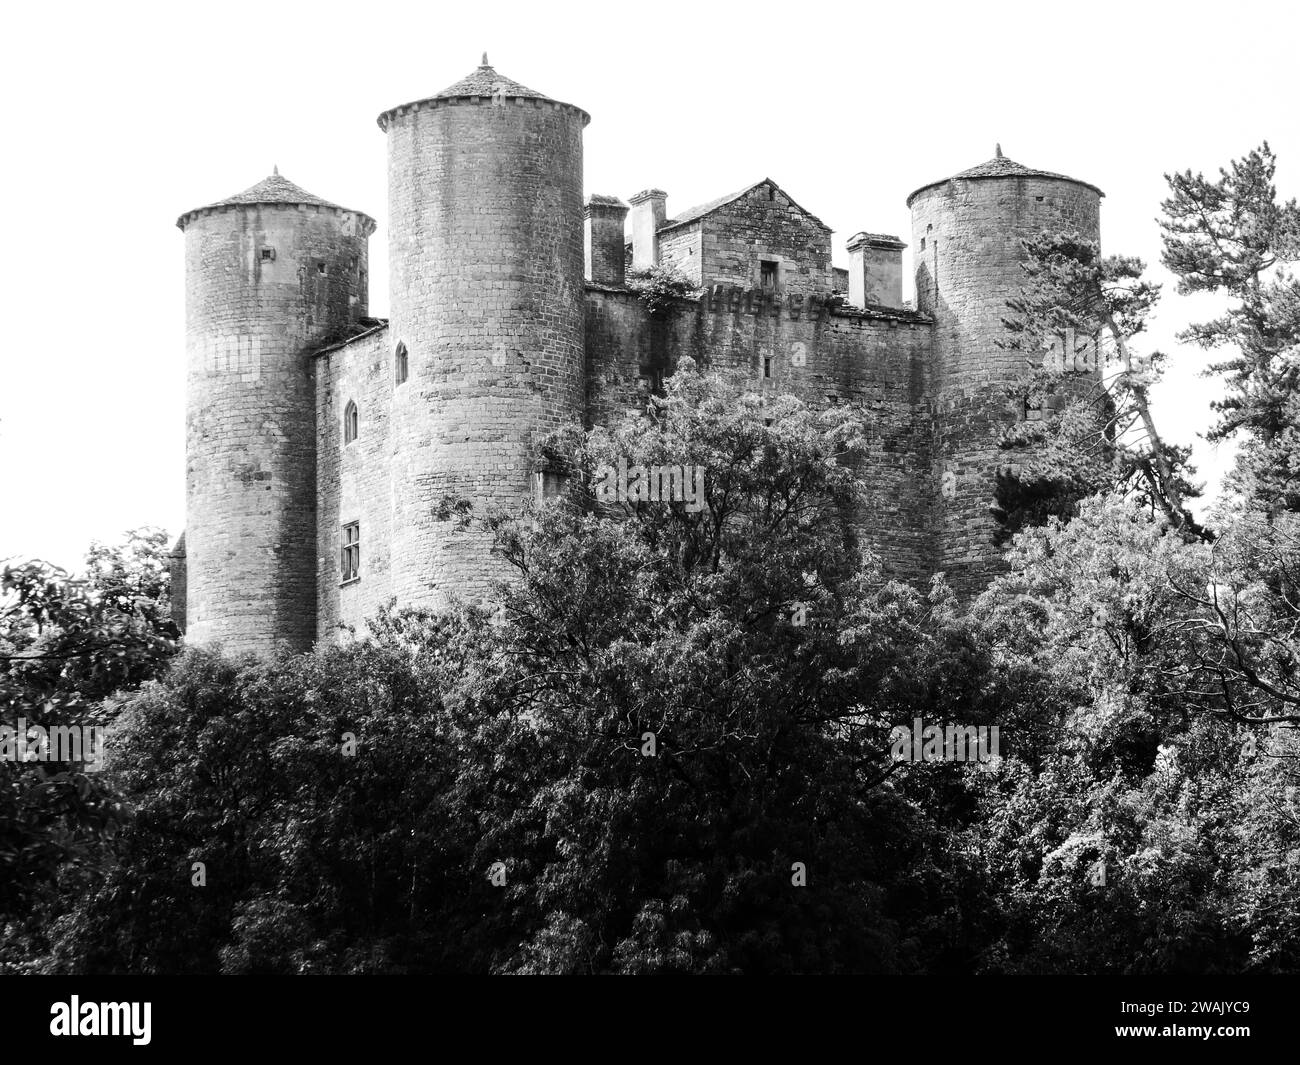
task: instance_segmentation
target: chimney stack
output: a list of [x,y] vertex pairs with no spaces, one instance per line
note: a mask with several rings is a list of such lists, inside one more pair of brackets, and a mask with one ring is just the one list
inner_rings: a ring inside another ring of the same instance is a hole
[[847,247],[850,256],[849,275],[849,304],[861,308],[874,305],[903,309],[902,288],[903,269],[902,252],[907,246],[895,236],[861,232],[848,239]]
[[632,224],[633,270],[645,270],[659,263],[658,227],[666,220],[666,192],[658,189],[648,189],[640,192],[630,198]]
[[625,221],[629,207],[616,197],[592,194],[584,207],[584,244],[586,277],[590,282],[620,287],[625,286]]

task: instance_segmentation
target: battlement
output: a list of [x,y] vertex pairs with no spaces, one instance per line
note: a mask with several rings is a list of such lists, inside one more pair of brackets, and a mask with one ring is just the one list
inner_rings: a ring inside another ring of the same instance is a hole
[[[1023,237],[1051,225],[1097,235],[1100,191],[1086,182],[1012,162],[1002,155],[911,193],[912,240],[863,228],[847,239],[848,269],[832,266],[832,229],[769,177],[670,216],[667,192],[651,185],[628,197],[582,193],[582,136],[590,115],[500,75],[484,58],[477,70],[437,94],[383,111],[377,122],[388,137],[390,319],[367,316],[367,242],[375,220],[315,196],[275,173],[244,192],[182,214],[187,266],[187,530],[174,560],[190,640],[243,650],[332,639],[385,605],[438,606],[454,596],[478,598],[503,571],[483,536],[446,519],[447,499],[510,512],[555,493],[536,463],[538,441],[560,427],[606,425],[641,411],[685,357],[767,404],[786,393],[819,410],[846,403],[864,414],[869,442],[859,466],[868,506],[850,518],[893,576],[920,583],[942,570],[963,595],[979,591],[999,566],[991,512],[996,474],[1029,458],[1001,445],[1006,424],[1026,414],[1006,397],[1026,380],[1026,366],[998,345],[1007,300],[1022,284]],[[650,301],[627,283],[627,270],[668,267],[695,286],[696,295]],[[904,254],[912,248],[917,306],[903,303]]]

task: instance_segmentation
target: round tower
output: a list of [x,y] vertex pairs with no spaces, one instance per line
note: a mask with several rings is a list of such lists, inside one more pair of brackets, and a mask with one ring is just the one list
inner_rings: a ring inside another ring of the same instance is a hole
[[449,499],[469,499],[478,518],[499,507],[516,512],[534,489],[536,440],[561,425],[580,423],[584,404],[584,321],[582,135],[590,116],[497,74],[485,58],[478,70],[435,96],[391,109],[377,119],[387,134],[389,167],[391,339],[406,351],[408,377],[393,390],[393,592],[402,605],[442,605],[451,594],[477,599],[505,568],[489,555],[490,539],[474,527],[460,527],[442,505]]
[[1024,285],[1022,240],[1046,229],[1065,229],[1098,241],[1101,190],[1077,179],[1024,166],[1002,156],[1000,145],[994,158],[948,179],[920,187],[907,198],[912,215],[918,309],[934,318],[934,375],[936,426],[935,475],[939,487],[937,561],[951,583],[963,595],[978,592],[998,570],[999,549],[992,540],[997,527],[993,514],[997,471],[1023,457],[997,447],[1005,426],[1027,415],[1022,405],[1007,396],[1007,387],[1026,380],[1031,370],[1025,352],[1001,349],[995,342],[1006,339],[1007,300],[1016,296]]
[[370,217],[321,200],[280,176],[277,171],[239,195],[185,213],[176,223],[185,234],[187,375],[186,631],[191,644],[221,643],[228,652],[269,651],[278,640],[305,650],[316,636],[315,403],[310,352],[367,313],[367,242],[376,225]]

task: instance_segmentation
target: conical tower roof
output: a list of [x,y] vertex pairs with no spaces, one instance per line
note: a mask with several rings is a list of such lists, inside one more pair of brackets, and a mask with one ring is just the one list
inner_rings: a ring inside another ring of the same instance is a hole
[[507,97],[524,98],[549,99],[546,95],[531,89],[497,72],[487,61],[487,56],[484,52],[482,64],[469,75],[438,93],[430,99],[448,99],[464,97],[503,95]]
[[481,64],[470,74],[432,96],[390,109],[379,116],[378,121],[380,128],[386,131],[391,117],[398,112],[430,106],[436,106],[438,102],[475,98],[484,99],[535,99],[571,109],[582,116],[584,127],[590,120],[589,114],[582,109],[556,100],[497,72],[488,62],[488,54],[484,53]]
[[189,221],[203,213],[240,205],[296,205],[316,206],[356,215],[368,222],[373,230],[374,220],[362,212],[351,211],[306,191],[280,174],[276,166],[272,174],[243,191],[219,201],[188,211],[177,220],[177,226],[184,230]]
[[995,156],[987,161],[944,179],[926,184],[912,192],[906,200],[908,207],[921,192],[943,185],[952,180],[973,180],[1003,178],[1045,178],[1069,181],[1091,189],[1104,197],[1104,192],[1094,185],[1063,174],[1028,167],[1004,156],[1000,144],[996,146]]

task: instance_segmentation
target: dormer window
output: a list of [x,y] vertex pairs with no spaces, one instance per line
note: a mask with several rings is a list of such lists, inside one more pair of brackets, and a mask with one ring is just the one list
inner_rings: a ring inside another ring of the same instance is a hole
[[349,444],[357,438],[359,425],[359,417],[357,405],[354,401],[349,401],[345,408],[343,421],[344,441],[345,445]]

